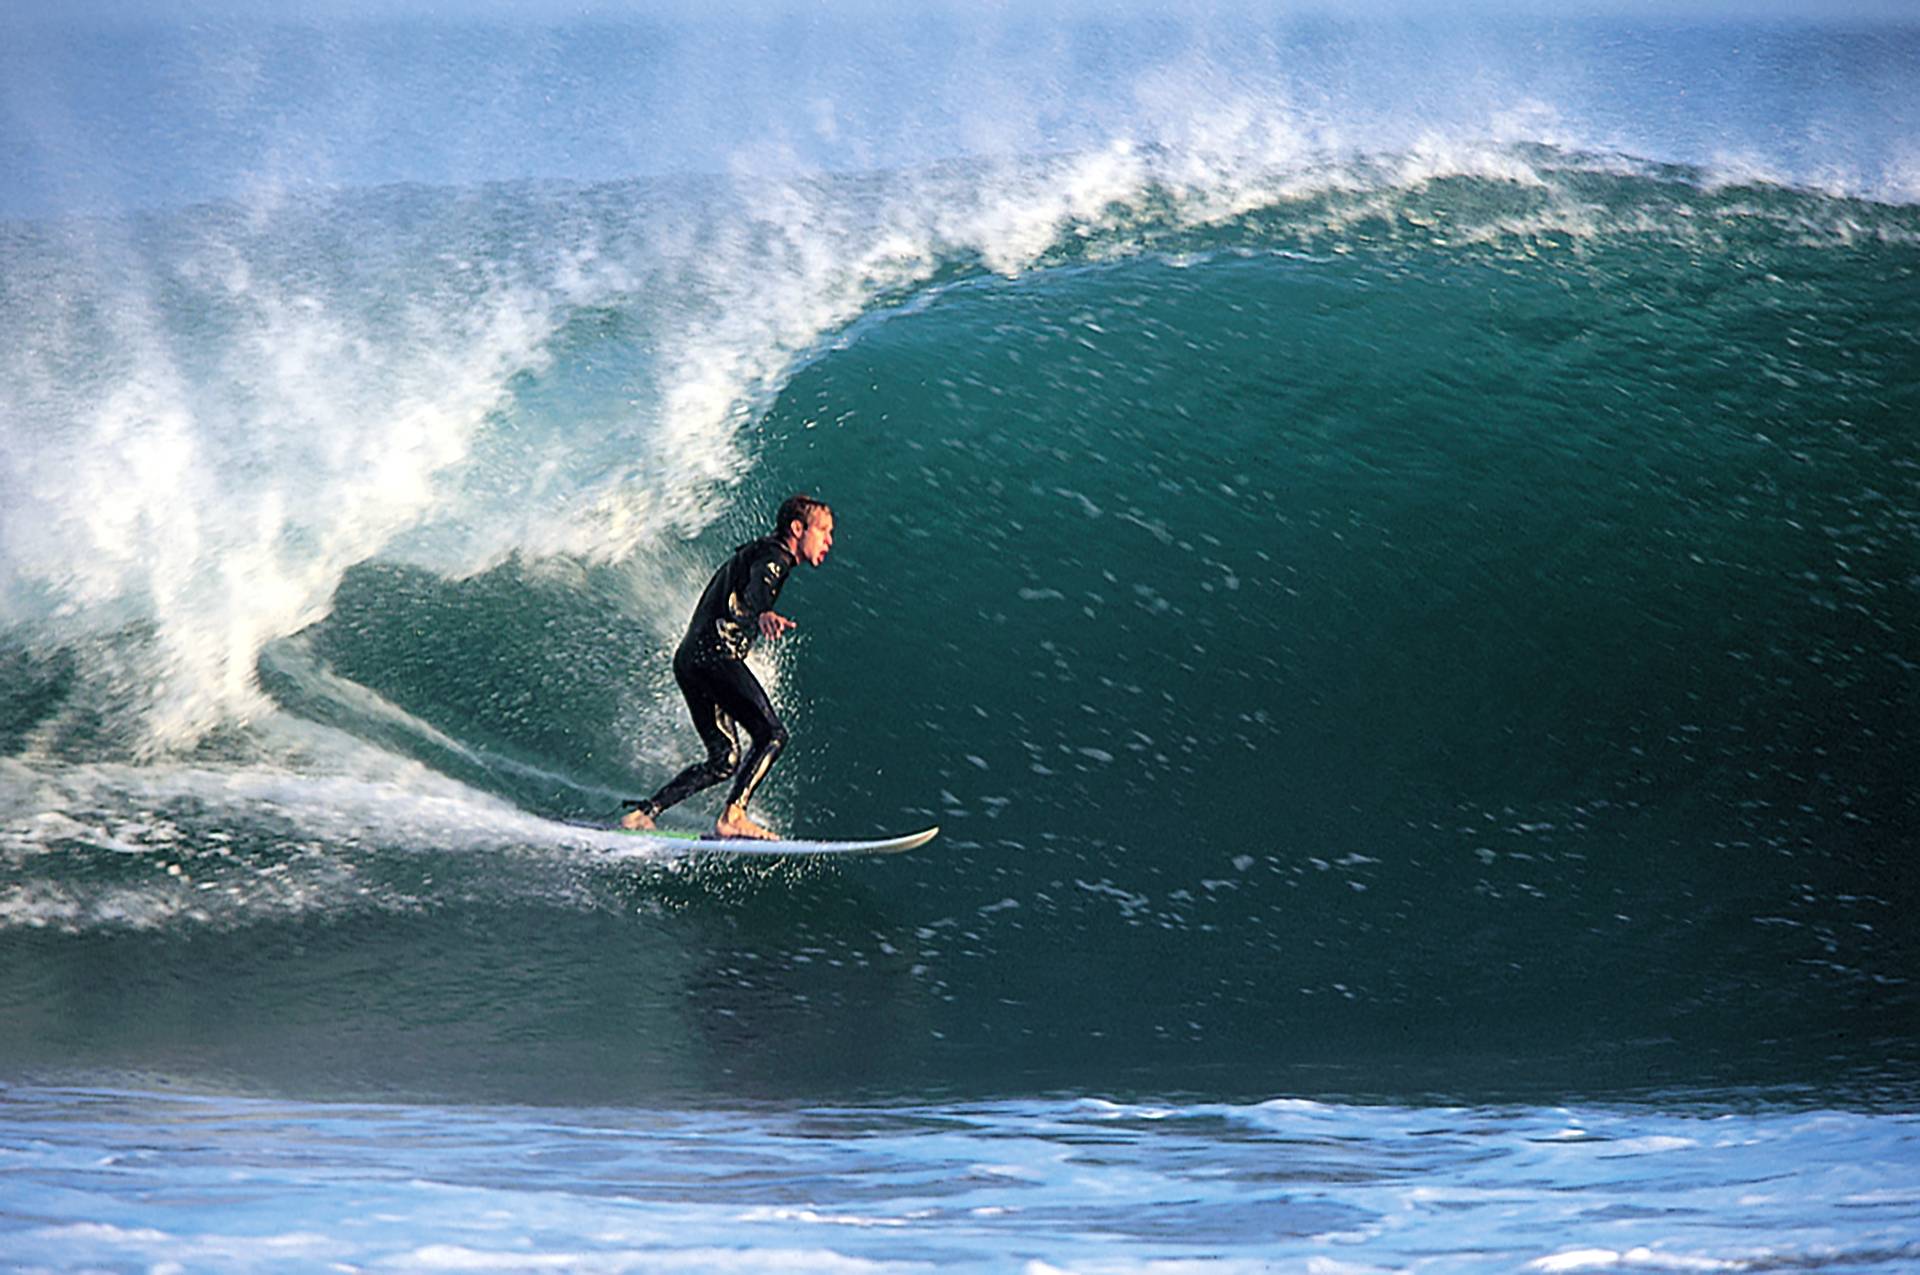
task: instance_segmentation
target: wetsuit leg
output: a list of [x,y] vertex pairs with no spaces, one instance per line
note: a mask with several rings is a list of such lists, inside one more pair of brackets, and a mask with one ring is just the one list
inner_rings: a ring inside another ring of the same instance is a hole
[[711,667],[708,685],[721,708],[749,735],[751,744],[739,769],[728,803],[744,808],[784,747],[789,737],[786,728],[768,699],[763,688],[743,661],[723,661]]
[[740,762],[735,722],[717,694],[709,666],[675,659],[674,673],[696,728],[707,749],[707,759],[688,766],[645,802],[627,803],[625,808],[641,810],[650,818],[693,795],[732,776]]

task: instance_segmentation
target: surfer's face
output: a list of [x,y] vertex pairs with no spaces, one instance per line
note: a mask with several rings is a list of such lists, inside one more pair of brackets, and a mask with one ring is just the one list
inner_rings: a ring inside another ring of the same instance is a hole
[[822,564],[832,545],[834,524],[832,512],[816,509],[800,533],[795,550],[796,556],[815,568]]

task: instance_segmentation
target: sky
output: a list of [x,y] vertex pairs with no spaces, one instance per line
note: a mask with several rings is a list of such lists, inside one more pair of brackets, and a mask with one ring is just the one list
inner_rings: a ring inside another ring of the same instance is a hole
[[[267,0],[195,0],[164,6],[118,0],[27,0],[0,15],[0,218],[114,211],[219,199],[258,200],[301,189],[551,179],[596,182],[661,174],[884,169],[970,156],[1099,148],[1119,140],[1183,143],[1249,111],[1354,149],[1405,150],[1429,132],[1615,150],[1665,162],[1743,165],[1761,175],[1873,192],[1920,187],[1920,1],[1600,3],[1609,21],[1529,16],[1548,6],[1480,0],[1465,20],[1397,0],[1342,0],[1337,20],[1312,7],[1245,3],[921,3],[754,1],[715,8],[682,0],[461,0],[316,0],[289,26]],[[1733,10],[1824,17],[1815,24],[1733,22]]]
[[[1077,18],[1159,14],[1190,21],[1249,13],[1261,15],[1312,15],[1364,21],[1384,18],[1444,21],[1473,16],[1528,16],[1555,20],[1588,15],[1653,20],[1787,20],[1822,23],[1868,21],[1920,26],[1920,5],[1910,0],[1449,0],[1444,5],[1425,0],[905,0],[575,0],[305,0],[295,21],[309,23],[346,19],[404,19],[448,22],[510,19],[544,24],[599,20],[695,20],[726,23],[795,17],[854,20],[940,13],[998,18],[1016,14]],[[107,20],[144,25],[227,19],[289,20],[287,6],[277,0],[21,0],[0,10],[0,25]]]

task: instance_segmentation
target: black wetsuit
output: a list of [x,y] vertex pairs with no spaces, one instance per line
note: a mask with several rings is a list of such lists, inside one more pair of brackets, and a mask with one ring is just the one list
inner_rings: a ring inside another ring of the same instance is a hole
[[[735,775],[729,805],[745,806],[786,743],[788,733],[761,686],[744,662],[756,639],[760,616],[771,611],[797,559],[784,548],[779,537],[769,536],[743,545],[716,571],[699,600],[686,633],[674,655],[673,670],[708,755],[705,760],[689,766],[646,802],[626,803],[651,817],[697,793]],[[751,746],[742,760],[736,728],[746,730]]]

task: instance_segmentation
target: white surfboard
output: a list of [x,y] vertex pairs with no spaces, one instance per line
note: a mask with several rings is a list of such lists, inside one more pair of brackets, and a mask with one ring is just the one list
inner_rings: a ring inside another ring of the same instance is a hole
[[[937,836],[940,829],[936,826],[918,832],[885,839],[853,840],[715,838],[672,829],[634,830],[615,828],[608,830],[636,841],[632,853],[654,856],[664,853],[705,853],[748,856],[841,855],[868,855],[901,853],[925,844]],[[616,850],[610,853],[620,855],[624,851]]]

